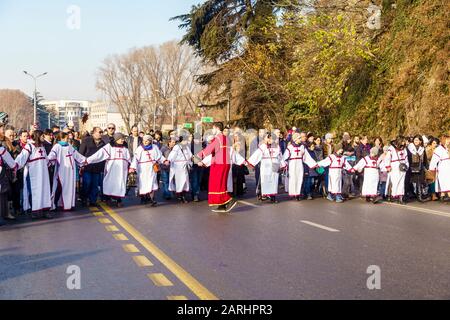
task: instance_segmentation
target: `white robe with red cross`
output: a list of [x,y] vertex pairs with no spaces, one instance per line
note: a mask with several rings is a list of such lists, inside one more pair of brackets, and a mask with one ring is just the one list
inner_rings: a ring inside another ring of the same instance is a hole
[[371,156],[366,156],[359,161],[354,167],[354,170],[361,172],[364,170],[364,176],[362,190],[361,195],[368,197],[376,197],[378,193],[378,186],[380,178],[380,173],[379,175],[380,168],[382,164],[382,159],[374,158],[369,157]]
[[192,153],[190,148],[190,144],[186,144],[182,142],[174,146],[168,157],[169,162],[170,160],[169,185],[168,190],[178,193],[186,192],[190,190],[189,177],[189,173],[188,166],[192,165]]
[[103,195],[120,198],[124,198],[126,193],[128,170],[131,160],[130,154],[128,148],[121,146],[112,146],[108,144],[86,159],[86,164],[98,163],[106,160],[103,183]]
[[330,194],[336,195],[340,195],[342,192],[342,174],[343,170],[349,171],[353,170],[352,166],[347,161],[345,156],[339,156],[335,154],[331,154],[331,155],[319,162],[318,165],[321,167],[329,167],[328,182],[328,190]]
[[278,194],[278,189],[279,171],[286,167],[286,163],[283,159],[280,147],[278,145],[274,146],[268,146],[267,144],[263,144],[258,147],[248,160],[249,164],[254,167],[261,162],[260,169],[260,181],[257,183],[260,183],[262,196],[274,196]]
[[384,161],[386,168],[391,170],[388,174],[385,193],[389,195],[389,189],[391,190],[390,195],[394,197],[400,197],[404,195],[405,191],[405,183],[406,171],[400,171],[400,164],[405,164],[407,169],[409,167],[409,163],[406,150],[396,150],[394,146],[390,146]]
[[[25,146],[15,160],[18,169],[24,168],[23,185],[24,185],[23,192],[23,209],[27,210],[31,209],[33,212],[43,210],[51,209],[52,205],[51,200],[51,195],[47,155],[44,146],[36,147],[32,142],[25,145]],[[30,189],[28,188],[27,179],[30,179]],[[30,204],[29,197],[31,193],[31,202]]]
[[52,203],[52,209],[55,209],[55,197],[58,186],[61,186],[61,195],[56,206],[64,209],[65,210],[69,210],[75,207],[76,203],[76,177],[77,163],[80,167],[85,162],[86,158],[76,151],[71,145],[63,146],[59,144],[55,144],[50,152],[48,156],[48,160],[55,165],[55,172],[53,178],[53,186],[51,195]]
[[158,190],[157,173],[153,169],[154,164],[158,163],[162,163],[166,160],[157,145],[152,145],[152,148],[149,150],[145,150],[141,145],[136,149],[130,168],[135,169],[137,174],[138,180],[138,187],[139,195],[142,196],[149,194],[154,191]]
[[436,171],[436,192],[441,192],[443,193],[450,192],[450,150],[441,145],[434,150],[434,152],[430,164],[429,169],[432,171]]
[[316,161],[310,156],[309,152],[305,149],[304,145],[296,146],[290,144],[286,149],[283,156],[283,160],[287,162],[288,168],[288,173],[286,177],[285,182],[286,190],[291,197],[301,196],[302,186],[304,174],[304,167],[303,163],[306,163],[310,168],[314,168],[318,166]]

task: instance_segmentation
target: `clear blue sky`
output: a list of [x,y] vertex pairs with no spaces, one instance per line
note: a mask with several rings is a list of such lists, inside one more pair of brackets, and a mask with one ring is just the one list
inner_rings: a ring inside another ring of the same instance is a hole
[[[181,38],[183,31],[179,30],[177,21],[168,21],[171,17],[188,12],[193,4],[201,4],[202,0],[43,0],[0,0],[0,88],[20,89],[31,96],[34,84],[31,78],[23,74],[23,70],[36,74],[47,71],[48,75],[39,80],[38,89],[46,99],[87,99],[94,100],[102,96],[95,90],[95,74],[103,59],[111,54],[124,53],[131,48],[162,43],[171,40]],[[72,30],[66,25],[71,14],[66,12],[70,5],[76,5],[81,9],[80,30]]]

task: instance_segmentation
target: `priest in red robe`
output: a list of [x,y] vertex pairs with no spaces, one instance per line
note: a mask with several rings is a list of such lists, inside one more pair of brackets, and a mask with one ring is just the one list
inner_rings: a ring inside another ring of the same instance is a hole
[[208,200],[209,206],[217,206],[217,209],[213,210],[215,212],[228,212],[236,205],[236,201],[232,198],[227,189],[227,183],[231,167],[231,162],[230,149],[228,143],[227,137],[222,133],[223,129],[223,123],[219,122],[215,122],[213,125],[212,132],[214,137],[210,144],[197,155],[199,158],[203,159],[211,154],[212,158],[210,169],[208,196]]

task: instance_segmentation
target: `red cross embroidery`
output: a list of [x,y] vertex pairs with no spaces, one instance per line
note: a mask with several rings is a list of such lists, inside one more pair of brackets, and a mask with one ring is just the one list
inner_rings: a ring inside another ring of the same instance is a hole
[[122,158],[122,151],[123,150],[119,149],[117,151],[119,158]]
[[41,149],[39,149],[38,152],[42,158],[43,155],[43,150]]
[[274,153],[274,150],[271,148],[269,148],[269,153],[270,157],[273,157]]
[[337,158],[338,166],[341,166],[341,158]]
[[403,154],[404,155],[402,150],[400,153],[400,157],[403,158]]
[[68,157],[72,168],[73,168],[72,154],[67,154],[66,157]]
[[376,165],[376,161],[372,161],[373,166],[375,167]]
[[300,150],[301,149],[297,148],[293,151],[296,152],[296,155],[298,158],[299,154]]
[[147,155],[148,156],[148,160],[151,161],[152,160],[151,155],[147,150],[146,156]]

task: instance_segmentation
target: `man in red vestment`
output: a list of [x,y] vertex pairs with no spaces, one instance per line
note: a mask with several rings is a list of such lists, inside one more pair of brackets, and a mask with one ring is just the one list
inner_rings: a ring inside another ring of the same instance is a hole
[[214,122],[212,131],[215,136],[211,143],[196,156],[202,159],[211,154],[212,158],[210,169],[208,196],[208,200],[209,206],[217,206],[217,209],[213,210],[215,212],[228,212],[236,205],[236,201],[229,195],[227,188],[227,182],[231,167],[230,149],[228,145],[227,137],[222,134],[223,128],[223,123],[219,122]]

